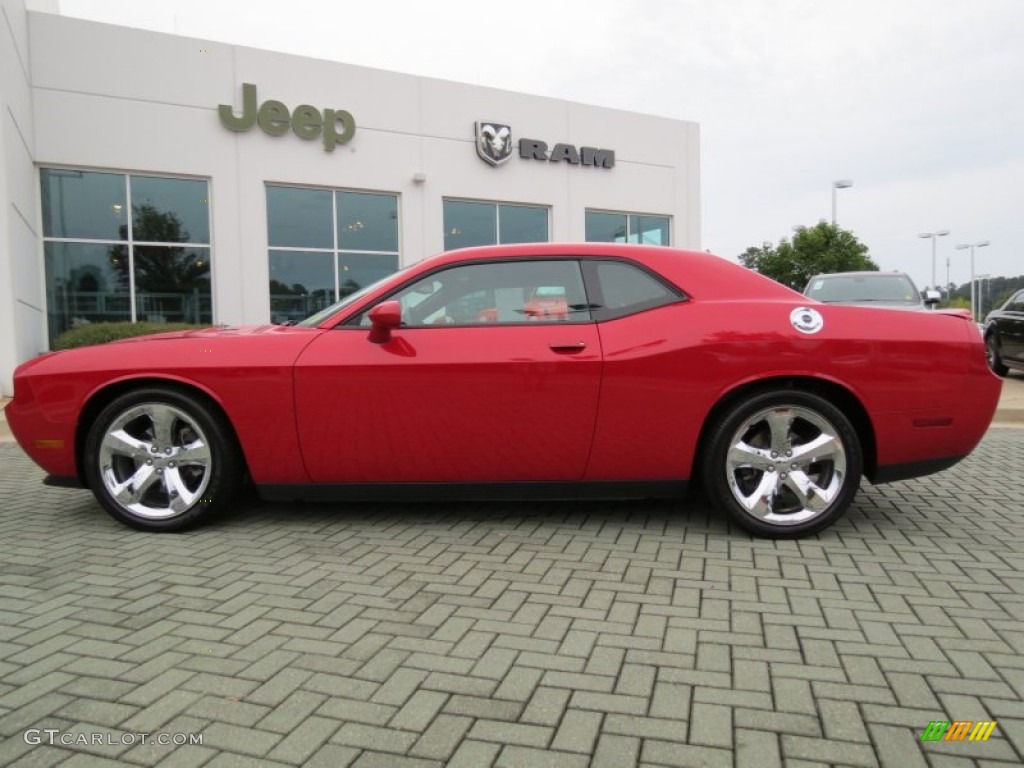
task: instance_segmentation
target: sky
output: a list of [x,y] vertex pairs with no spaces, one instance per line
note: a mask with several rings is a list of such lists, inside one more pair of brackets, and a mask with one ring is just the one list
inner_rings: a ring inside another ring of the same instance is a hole
[[949,229],[950,235],[935,239],[937,283],[956,285],[970,280],[970,252],[954,246],[988,240],[992,244],[975,250],[975,275],[1024,275],[1024,0],[518,0],[514,2],[379,0],[368,2],[225,0],[58,0],[65,15],[692,121],[700,124],[702,248],[732,259],[751,247],[792,237],[794,227],[831,219],[833,181],[849,179],[854,186],[836,192],[838,225],[856,234],[880,268],[907,271],[921,288],[932,283],[932,241],[918,234]]

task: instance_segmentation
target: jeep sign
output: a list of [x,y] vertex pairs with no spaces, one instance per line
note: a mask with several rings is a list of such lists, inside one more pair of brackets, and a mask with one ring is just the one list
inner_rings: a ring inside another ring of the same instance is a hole
[[270,136],[280,136],[291,130],[297,136],[308,141],[322,135],[324,151],[332,151],[337,144],[347,143],[354,135],[356,128],[353,116],[347,110],[326,109],[322,111],[310,105],[300,105],[292,112],[280,101],[268,100],[257,108],[257,87],[249,82],[242,85],[242,114],[235,116],[231,105],[219,104],[218,111],[221,122],[229,130],[241,132],[248,130],[258,123],[261,129]]

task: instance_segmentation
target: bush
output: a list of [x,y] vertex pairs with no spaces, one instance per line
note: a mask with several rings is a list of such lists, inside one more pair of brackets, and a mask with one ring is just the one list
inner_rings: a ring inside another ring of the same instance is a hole
[[109,323],[90,323],[67,331],[59,335],[52,343],[51,348],[55,351],[105,343],[117,340],[170,331],[204,328],[209,326],[184,323],[150,322],[113,322]]

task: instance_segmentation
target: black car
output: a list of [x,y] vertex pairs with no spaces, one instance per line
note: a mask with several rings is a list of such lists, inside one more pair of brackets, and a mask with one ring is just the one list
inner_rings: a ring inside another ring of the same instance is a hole
[[989,313],[985,320],[984,335],[986,343],[986,353],[990,368],[998,375],[1005,376],[1010,369],[1024,371],[1024,290],[1019,290],[1002,307]]

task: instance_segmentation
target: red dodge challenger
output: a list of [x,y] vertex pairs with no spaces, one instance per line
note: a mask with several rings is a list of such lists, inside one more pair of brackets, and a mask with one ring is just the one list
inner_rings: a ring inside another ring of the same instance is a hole
[[[919,476],[950,467],[971,452],[986,431],[996,407],[1001,383],[987,368],[982,337],[966,316],[820,304],[751,271],[712,255],[659,247],[589,243],[516,245],[467,249],[428,258],[358,292],[296,326],[228,327],[169,333],[40,356],[18,368],[7,419],[22,448],[49,474],[48,483],[90,488],[106,511],[129,526],[154,531],[183,530],[224,505],[247,478],[267,499],[303,499],[674,496],[696,481],[719,509],[753,534],[780,538],[811,534],[833,523],[850,505],[863,475],[877,483]],[[538,297],[558,297],[560,312],[532,312]]]

